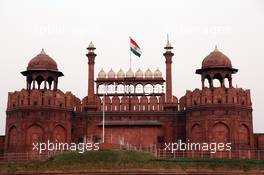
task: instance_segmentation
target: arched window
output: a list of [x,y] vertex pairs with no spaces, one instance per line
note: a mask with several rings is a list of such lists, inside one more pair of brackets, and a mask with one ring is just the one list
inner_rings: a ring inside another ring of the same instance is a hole
[[135,91],[135,87],[132,85],[127,85],[125,88],[125,92],[128,94],[133,94]]
[[239,138],[240,144],[249,145],[250,143],[250,136],[248,127],[244,124],[242,124],[241,126],[240,124],[239,131]]
[[31,150],[32,148],[32,144],[35,143],[40,143],[43,139],[43,130],[39,125],[35,124],[33,125],[31,125],[27,130],[26,139],[26,143]]
[[8,146],[12,148],[11,149],[15,147],[17,144],[17,130],[15,126],[13,126],[9,129],[8,138]]
[[163,93],[163,89],[161,84],[158,84],[154,85],[154,93]]
[[48,89],[53,89],[54,87],[54,82],[53,84],[54,80],[52,77],[48,77],[47,81],[48,83]]
[[66,130],[63,126],[59,125],[55,127],[53,131],[53,141],[59,143],[65,143],[66,141]]
[[137,84],[135,90],[135,92],[139,94],[139,93],[143,93],[143,85],[141,84]]
[[118,84],[117,87],[117,93],[122,94],[124,94],[125,90],[124,85],[122,84]]
[[150,94],[154,93],[153,92],[153,85],[149,84],[147,84],[144,88],[145,93]]
[[210,86],[211,79],[210,75],[206,75],[204,81],[204,87],[205,87],[209,88]]
[[36,79],[37,85],[38,85],[38,89],[44,89],[44,85],[43,81],[44,83],[44,78],[42,76],[38,76]]
[[192,142],[194,143],[198,143],[202,142],[202,129],[200,125],[198,124],[194,124],[191,129],[191,135],[190,137]]
[[115,91],[115,85],[111,84],[107,86],[107,93],[111,94],[115,93],[116,89]]
[[218,143],[228,143],[230,140],[230,134],[228,126],[225,124],[220,122],[216,124],[215,124],[212,129],[212,141]]
[[223,82],[222,83],[223,80],[221,74],[215,74],[213,78],[213,87],[221,87]]
[[106,86],[103,84],[102,84],[98,86],[98,93],[101,94],[105,94],[106,92]]

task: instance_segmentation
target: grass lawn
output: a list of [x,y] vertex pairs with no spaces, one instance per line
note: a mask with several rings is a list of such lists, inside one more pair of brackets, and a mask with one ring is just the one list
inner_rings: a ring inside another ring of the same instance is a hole
[[162,159],[158,159],[151,154],[142,152],[132,151],[124,151],[105,150],[101,151],[94,151],[86,152],[82,154],[74,152],[67,153],[59,155],[52,157],[45,161],[35,161],[24,163],[0,163],[0,171],[21,171],[62,170],[87,170],[110,169],[163,169],[194,170],[198,169],[217,170],[241,170],[245,171],[256,170],[264,170],[264,160],[235,160],[213,159],[194,159],[182,158]]

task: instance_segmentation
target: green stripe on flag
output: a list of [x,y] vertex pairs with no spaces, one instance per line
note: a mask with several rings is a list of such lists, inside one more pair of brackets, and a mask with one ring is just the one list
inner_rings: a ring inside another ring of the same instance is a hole
[[142,54],[136,51],[136,50],[131,47],[130,49],[136,56],[140,57],[141,55]]

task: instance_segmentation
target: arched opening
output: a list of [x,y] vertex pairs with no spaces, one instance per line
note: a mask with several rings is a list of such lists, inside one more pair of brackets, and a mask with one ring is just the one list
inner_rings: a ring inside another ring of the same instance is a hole
[[123,96],[121,99],[121,104],[120,109],[121,111],[125,111],[129,109],[128,108],[129,101],[127,96]]
[[242,124],[241,126],[240,124],[239,131],[239,138],[240,144],[245,145],[250,145],[250,136],[248,127],[244,124]]
[[148,100],[146,96],[142,96],[140,99],[140,110],[143,111],[147,111],[148,109]]
[[134,111],[138,111],[139,109],[139,100],[137,96],[132,96],[131,101],[131,110]]
[[8,145],[11,150],[15,149],[15,148],[17,144],[17,140],[18,136],[17,135],[17,130],[15,126],[13,126],[9,129],[8,138]]
[[125,86],[125,92],[128,94],[133,94],[135,91],[135,87],[132,85],[129,85]]
[[106,92],[106,86],[103,84],[102,84],[98,86],[98,93],[101,94],[105,94]]
[[191,129],[191,135],[190,137],[192,142],[195,143],[201,143],[203,141],[202,138],[202,127],[198,124],[197,123],[193,125]]
[[118,84],[117,87],[117,93],[122,94],[126,93],[125,92],[125,89],[123,84]]
[[33,144],[34,143],[40,143],[43,139],[43,130],[39,125],[35,124],[33,125],[31,125],[27,130],[26,139],[26,143],[28,147],[28,148],[31,152]]
[[150,111],[157,111],[158,109],[158,100],[156,96],[152,95],[150,98],[150,103],[149,101],[150,105]]
[[223,85],[223,79],[221,75],[222,74],[215,74],[213,78],[213,87],[222,87]]
[[30,90],[32,88],[32,84],[33,80],[31,76],[28,76],[27,79],[27,89]]
[[135,88],[135,93],[140,94],[138,93],[142,93],[143,95],[144,91],[143,86],[142,84],[137,84]]
[[120,100],[118,96],[113,96],[112,101],[112,110],[115,111],[119,111],[120,109]]
[[48,88],[49,90],[54,89],[54,82],[53,84],[54,80],[52,77],[48,77],[47,80],[48,84]]
[[208,88],[212,86],[210,86],[211,82],[211,78],[210,75],[206,75],[204,79],[204,83],[203,81],[204,85],[204,87]]
[[219,143],[228,143],[230,140],[230,136],[229,127],[225,124],[220,122],[218,123],[217,123],[213,126],[212,131],[212,142]]
[[61,143],[65,143],[67,140],[66,134],[66,130],[63,126],[59,125],[58,126],[57,125],[53,131],[53,140],[56,142]]
[[36,79],[37,85],[38,85],[38,89],[44,89],[44,85],[43,81],[44,83],[44,78],[42,76],[38,76]]
[[230,74],[226,74],[224,81],[224,86],[228,88],[232,87],[232,78]]
[[162,111],[163,109],[163,105],[165,101],[165,97],[164,96],[160,96],[159,99],[159,110]]
[[106,95],[102,97],[102,110],[103,108],[103,103],[105,103],[105,109],[103,110],[107,111],[111,111],[112,110],[111,107],[111,100],[110,96]]
[[114,94],[116,90],[115,87],[115,85],[111,84],[107,86],[107,93],[112,94]]
[[154,93],[163,93],[163,89],[161,84],[158,84],[154,85]]
[[153,85],[149,84],[147,84],[146,86],[145,84],[144,91],[144,92],[148,94],[152,94],[153,92]]

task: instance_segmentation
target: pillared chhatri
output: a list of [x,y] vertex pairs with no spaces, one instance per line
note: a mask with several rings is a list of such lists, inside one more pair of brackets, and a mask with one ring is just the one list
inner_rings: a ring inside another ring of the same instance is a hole
[[[21,72],[26,78],[26,89],[9,93],[6,115],[6,135],[1,137],[2,151],[6,153],[21,152],[32,152],[32,144],[49,140],[55,142],[78,143],[86,141],[91,142],[98,142],[102,139],[103,121],[103,105],[105,109],[105,120],[104,124],[105,132],[104,144],[110,146],[128,144],[138,148],[148,147],[152,145],[159,146],[179,140],[198,143],[206,142],[231,143],[233,149],[264,149],[264,134],[253,134],[252,113],[252,107],[250,91],[234,87],[232,81],[232,75],[239,71],[232,66],[230,59],[216,48],[209,55],[205,57],[200,68],[195,71],[201,76],[201,89],[196,89],[192,91],[187,90],[185,95],[179,99],[172,94],[172,74],[173,48],[168,40],[167,42],[164,55],[165,59],[166,73],[165,80],[159,70],[152,71],[148,69],[144,73],[140,68],[134,73],[130,68],[126,73],[121,69],[116,73],[112,69],[107,73],[102,69],[95,80],[94,69],[96,59],[95,46],[90,42],[87,55],[88,59],[88,95],[81,100],[69,92],[62,92],[58,87],[58,79],[64,75],[59,71],[56,62],[42,50],[40,54],[29,61],[26,71]],[[105,86],[108,90],[105,94]],[[216,88],[216,81],[219,83]]]

